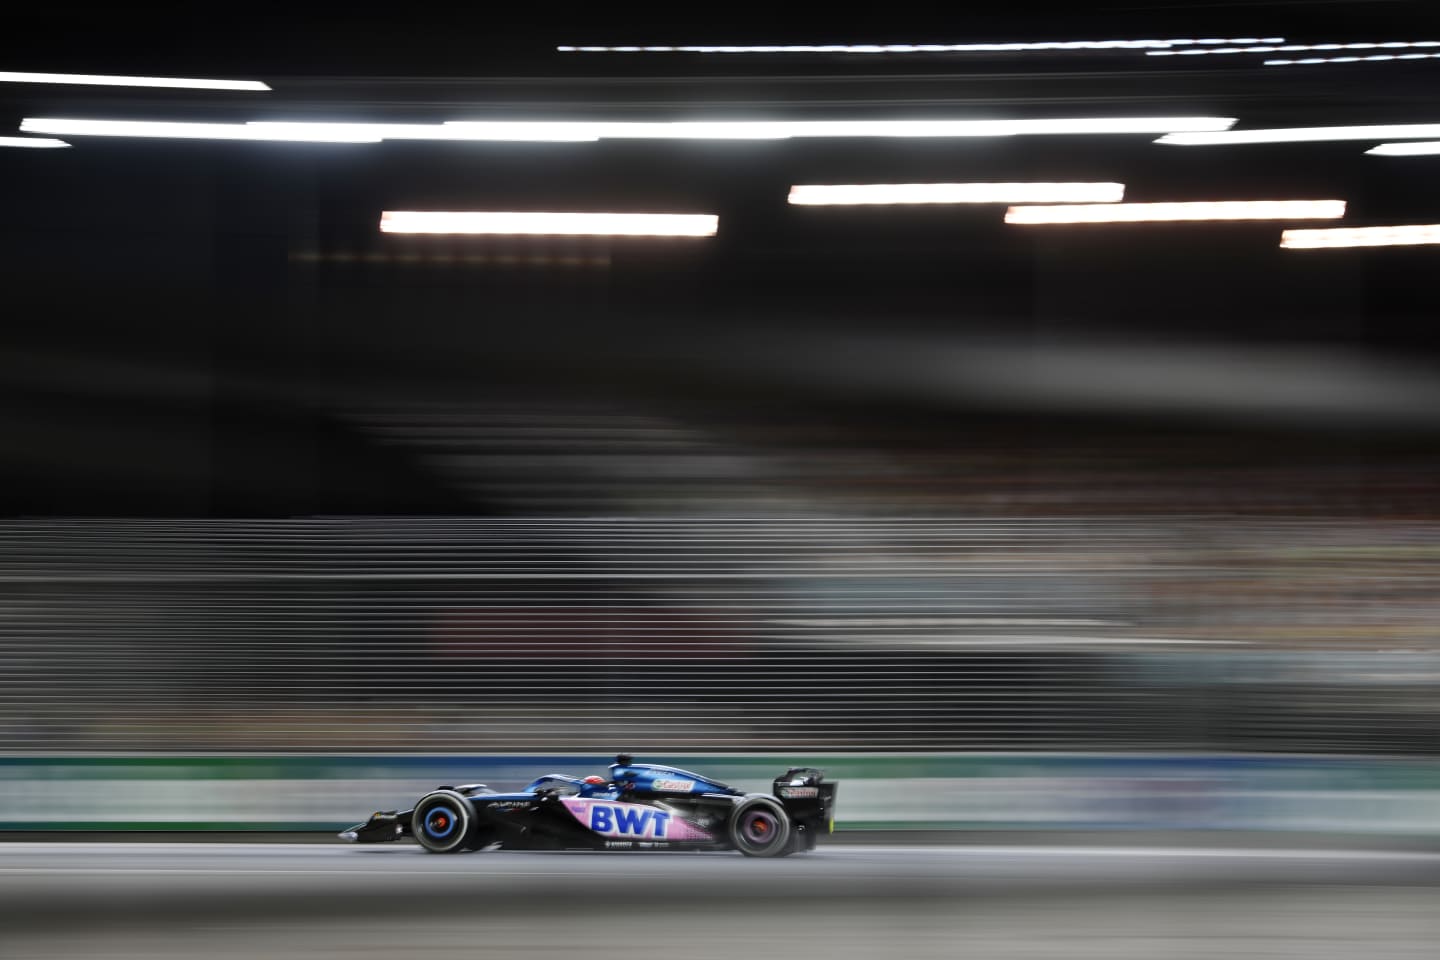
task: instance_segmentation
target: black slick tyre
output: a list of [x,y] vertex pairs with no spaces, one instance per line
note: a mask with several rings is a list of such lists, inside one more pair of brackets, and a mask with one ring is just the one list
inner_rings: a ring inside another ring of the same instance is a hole
[[779,857],[790,853],[792,826],[784,809],[777,801],[762,795],[754,795],[746,798],[736,805],[728,821],[729,839],[737,850],[749,857]]
[[424,796],[414,808],[411,826],[412,834],[420,845],[430,853],[455,853],[467,849],[467,844],[474,830],[474,814],[470,803],[463,795],[451,790],[438,790]]

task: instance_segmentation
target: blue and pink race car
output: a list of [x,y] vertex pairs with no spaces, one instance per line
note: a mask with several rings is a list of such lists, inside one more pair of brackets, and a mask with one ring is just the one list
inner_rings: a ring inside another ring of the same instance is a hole
[[774,780],[772,794],[746,793],[699,774],[667,766],[637,763],[622,753],[609,768],[609,776],[576,777],[558,774],[544,775],[516,793],[499,793],[482,784],[437,787],[408,810],[379,812],[338,836],[359,843],[389,842],[412,836],[428,852],[449,853],[487,849],[560,849],[735,850],[752,857],[776,857],[812,850],[820,833],[833,831],[836,782],[826,782],[820,770],[793,767]]

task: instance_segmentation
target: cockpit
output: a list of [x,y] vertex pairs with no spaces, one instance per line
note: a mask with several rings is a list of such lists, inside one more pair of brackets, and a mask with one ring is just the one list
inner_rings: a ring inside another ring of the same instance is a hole
[[561,774],[549,774],[536,779],[524,788],[524,792],[530,793],[549,792],[562,797],[587,797],[613,794],[615,788],[602,777],[579,778]]
[[580,794],[585,785],[581,779],[565,775],[555,774],[550,774],[538,778],[524,788],[524,792],[531,793],[537,793],[543,791],[553,792],[561,796],[575,796]]

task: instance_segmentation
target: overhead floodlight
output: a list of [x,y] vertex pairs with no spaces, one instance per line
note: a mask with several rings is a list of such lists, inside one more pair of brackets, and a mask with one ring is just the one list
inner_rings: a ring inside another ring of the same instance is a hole
[[1263,66],[1282,66],[1327,64],[1434,59],[1440,58],[1440,53],[1411,53],[1409,54],[1389,54],[1357,56],[1323,57],[1296,59],[1277,59],[1264,61]]
[[251,121],[244,125],[261,133],[293,135],[293,139],[309,139],[313,136],[354,137],[355,142],[373,142],[390,140],[568,142],[592,142],[598,139],[597,134],[584,130],[585,124],[543,122],[494,122],[481,125],[453,124],[357,123]]
[[1234,124],[1234,118],[1197,117],[1092,118],[969,120],[856,120],[616,122],[570,121],[452,121],[439,124],[261,121],[234,123],[58,118],[26,118],[21,125],[22,131],[47,134],[233,140],[356,143],[373,143],[387,140],[581,142],[605,139],[772,140],[796,137],[825,138],[920,137],[991,137],[1025,135],[1150,134],[1183,131],[1224,131]]
[[60,148],[71,146],[66,142],[60,139],[32,137],[11,137],[5,136],[0,138],[0,147],[35,148]]
[[1238,44],[1280,44],[1285,42],[1285,38],[1281,37],[1258,38],[1248,37],[1241,38],[1212,38],[1190,39],[1171,39],[1166,42],[1172,45],[1215,45]]
[[924,183],[902,184],[798,185],[790,187],[789,204],[802,205],[980,204],[985,203],[1113,203],[1123,199],[1124,185],[1119,183],[1087,182],[1021,183]]
[[792,135],[783,123],[763,121],[604,122],[450,121],[444,124],[445,130],[452,131],[456,139],[495,140],[567,139],[577,141],[607,139],[697,139],[770,140],[785,139]]
[[1440,155],[1440,141],[1419,141],[1415,142],[1383,143],[1364,151],[1368,154],[1387,156],[1419,156]]
[[98,75],[19,72],[0,72],[0,82],[85,85],[248,91],[270,91],[270,87],[262,81]]
[[572,236],[707,237],[715,235],[718,223],[717,215],[625,213],[441,211],[384,211],[379,228],[386,233],[424,234],[558,235]]
[[1405,225],[1318,229],[1295,229],[1282,231],[1280,246],[1286,249],[1311,249],[1440,244],[1440,224]]
[[[752,121],[597,122],[547,123],[548,131],[571,130],[577,136],[605,139],[748,139],[934,137],[987,137],[1025,135],[1136,134],[1227,130],[1236,122],[1234,118],[1185,116],[1179,117],[1148,117],[966,120],[824,120]],[[466,128],[478,137],[497,127],[492,121],[450,121],[445,127]],[[519,123],[505,122],[499,125],[510,136],[523,132]]]
[[1337,219],[1344,215],[1346,202],[1339,200],[1282,200],[1278,201],[1217,201],[1038,206],[1015,206],[1007,210],[1004,222],[1015,224],[1063,224],[1094,223]]
[[[82,136],[267,141],[354,143],[377,143],[380,137],[341,129],[267,130],[246,124],[52,118],[25,118],[19,127],[23,132]],[[323,127],[327,125],[304,125],[310,127]]]
[[[1401,41],[1301,44],[1285,44],[1281,41],[1259,40],[1254,45],[1195,48],[1180,50],[1163,49],[1146,51],[1146,56],[1174,56],[1227,55],[1253,53],[1325,51],[1396,49],[1431,48],[1440,48],[1440,41]],[[1237,45],[1250,41],[1236,40]]]
[[1071,51],[1156,49],[1190,45],[1283,43],[1283,38],[1246,38],[1098,40],[942,44],[928,43],[770,45],[596,46],[556,46],[556,51],[564,53],[683,53],[718,54],[889,54],[1053,52]]
[[1440,123],[1400,124],[1282,128],[1246,130],[1172,132],[1156,140],[1156,143],[1175,145],[1226,145],[1400,139],[1429,139],[1440,138]]

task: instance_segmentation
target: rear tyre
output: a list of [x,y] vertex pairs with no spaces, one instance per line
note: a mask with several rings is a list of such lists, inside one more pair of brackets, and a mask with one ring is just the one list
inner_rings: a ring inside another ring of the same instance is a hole
[[728,828],[730,841],[742,854],[752,857],[779,857],[791,852],[792,827],[784,808],[776,801],[764,796],[752,796],[742,801],[736,806],[729,819]]
[[425,796],[415,807],[411,827],[413,835],[423,848],[432,853],[454,853],[466,849],[474,831],[474,815],[470,803],[463,795],[451,790],[437,790]]

